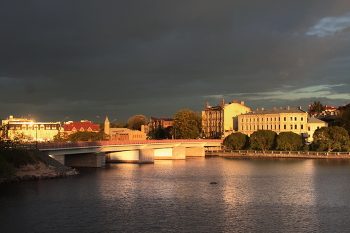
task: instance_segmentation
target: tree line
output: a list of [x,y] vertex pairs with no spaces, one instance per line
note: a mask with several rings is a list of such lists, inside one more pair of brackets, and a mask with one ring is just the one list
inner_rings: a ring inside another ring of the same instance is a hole
[[270,130],[259,130],[250,135],[250,137],[240,132],[231,134],[224,139],[223,144],[226,148],[230,150],[253,149],[265,151],[269,150],[292,151],[306,151],[310,150],[331,152],[334,151],[343,151],[350,152],[350,138],[347,130],[338,126],[332,126],[330,127],[323,127],[316,130],[313,136],[313,141],[311,145],[306,145],[302,136],[293,132],[282,132],[279,134]]

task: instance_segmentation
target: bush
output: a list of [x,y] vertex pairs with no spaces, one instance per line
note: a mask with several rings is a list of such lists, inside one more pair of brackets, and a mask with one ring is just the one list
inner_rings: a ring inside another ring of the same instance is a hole
[[4,157],[0,156],[0,178],[10,178],[14,176],[16,170],[14,166],[12,164],[8,163]]

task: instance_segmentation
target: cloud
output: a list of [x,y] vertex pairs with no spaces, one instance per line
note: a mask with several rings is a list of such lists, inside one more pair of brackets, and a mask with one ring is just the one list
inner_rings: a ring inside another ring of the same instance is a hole
[[309,29],[306,33],[308,35],[315,35],[319,37],[323,37],[333,35],[340,32],[344,31],[349,28],[350,28],[350,13],[337,17],[326,17],[321,19],[317,24],[310,28]]

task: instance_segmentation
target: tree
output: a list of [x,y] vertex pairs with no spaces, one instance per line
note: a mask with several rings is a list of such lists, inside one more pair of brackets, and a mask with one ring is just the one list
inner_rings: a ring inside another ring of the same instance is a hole
[[105,140],[107,136],[105,133],[101,132],[79,132],[81,131],[69,135],[67,140],[70,141],[100,141]]
[[274,131],[268,130],[257,130],[259,131],[255,131],[250,137],[250,144],[253,149],[259,149],[265,151],[270,149],[274,147],[276,136],[277,135]]
[[128,119],[128,128],[134,130],[141,130],[141,126],[144,125],[146,125],[148,121],[146,117],[142,115],[136,115]]
[[323,127],[315,131],[313,137],[313,147],[318,151],[326,151],[330,152],[336,150],[340,151],[343,150],[347,150],[347,148],[349,144],[349,135],[347,131],[343,128],[338,126],[333,126],[329,127]]
[[174,116],[173,128],[170,133],[176,139],[193,139],[197,138],[202,135],[201,134],[202,123],[202,119],[201,115],[187,109],[183,110],[181,110],[177,112]]
[[58,132],[58,134],[57,134],[53,137],[53,141],[56,142],[63,142],[67,141],[68,136],[66,132]]
[[281,132],[277,137],[277,141],[276,139],[277,145],[277,149],[281,150],[290,151],[301,149],[303,146],[303,141],[302,136],[293,132]]
[[[110,128],[128,128],[128,123],[120,122],[118,123],[110,123]],[[100,126],[100,131],[103,132],[104,132],[104,127],[105,123],[101,123],[99,124]]]
[[223,142],[223,146],[224,144],[228,149],[233,150],[239,150],[243,148],[246,144],[248,140],[248,136],[242,133],[238,132],[239,133],[232,133],[225,138]]
[[338,126],[345,128],[348,132],[350,135],[350,107],[349,107],[344,110],[343,109],[337,117],[335,121],[335,122],[337,125]]
[[323,104],[319,101],[314,101],[313,105],[312,103],[310,109],[312,112],[321,112],[325,110],[325,108]]

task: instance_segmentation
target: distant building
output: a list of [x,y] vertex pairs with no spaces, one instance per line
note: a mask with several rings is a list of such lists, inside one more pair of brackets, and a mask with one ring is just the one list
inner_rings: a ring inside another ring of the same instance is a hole
[[224,137],[238,130],[238,124],[237,120],[238,120],[237,116],[246,113],[251,112],[250,108],[244,105],[244,100],[239,103],[235,100],[230,103],[225,103],[223,98],[222,103],[214,107],[209,106],[208,101],[206,104],[206,109],[202,113],[202,129],[206,137]]
[[[109,135],[109,139],[112,140],[120,140],[124,141],[129,140],[146,140],[146,133],[142,131],[128,129],[126,128],[110,128],[110,123],[108,119],[106,116],[104,130],[105,134]],[[141,128],[144,129],[144,127]]]
[[238,131],[249,136],[254,132],[258,130],[272,130],[278,134],[281,132],[293,132],[299,134],[307,133],[307,125],[308,113],[304,111],[300,108],[292,108],[288,107],[279,109],[275,108],[271,109],[266,109],[262,108],[255,111],[239,115],[238,116]]
[[2,121],[3,134],[2,136],[3,138],[12,140],[17,139],[23,141],[49,141],[53,140],[54,136],[57,135],[60,130],[60,122],[36,122],[33,120],[29,120],[25,118],[14,118],[13,116],[9,116],[7,119]]
[[68,135],[78,132],[98,132],[100,131],[100,127],[99,124],[96,124],[91,121],[85,120],[81,120],[80,122],[76,122],[70,121],[64,123],[63,126],[63,132],[67,134]]
[[174,126],[173,125],[173,119],[171,118],[157,118],[151,117],[150,119],[149,128],[150,130],[154,130],[159,128],[162,129],[163,129]]
[[316,130],[323,127],[327,127],[328,126],[327,122],[324,121],[317,118],[313,116],[309,117],[307,125],[308,129],[307,130],[307,140],[308,142],[312,142],[313,140],[313,135]]

